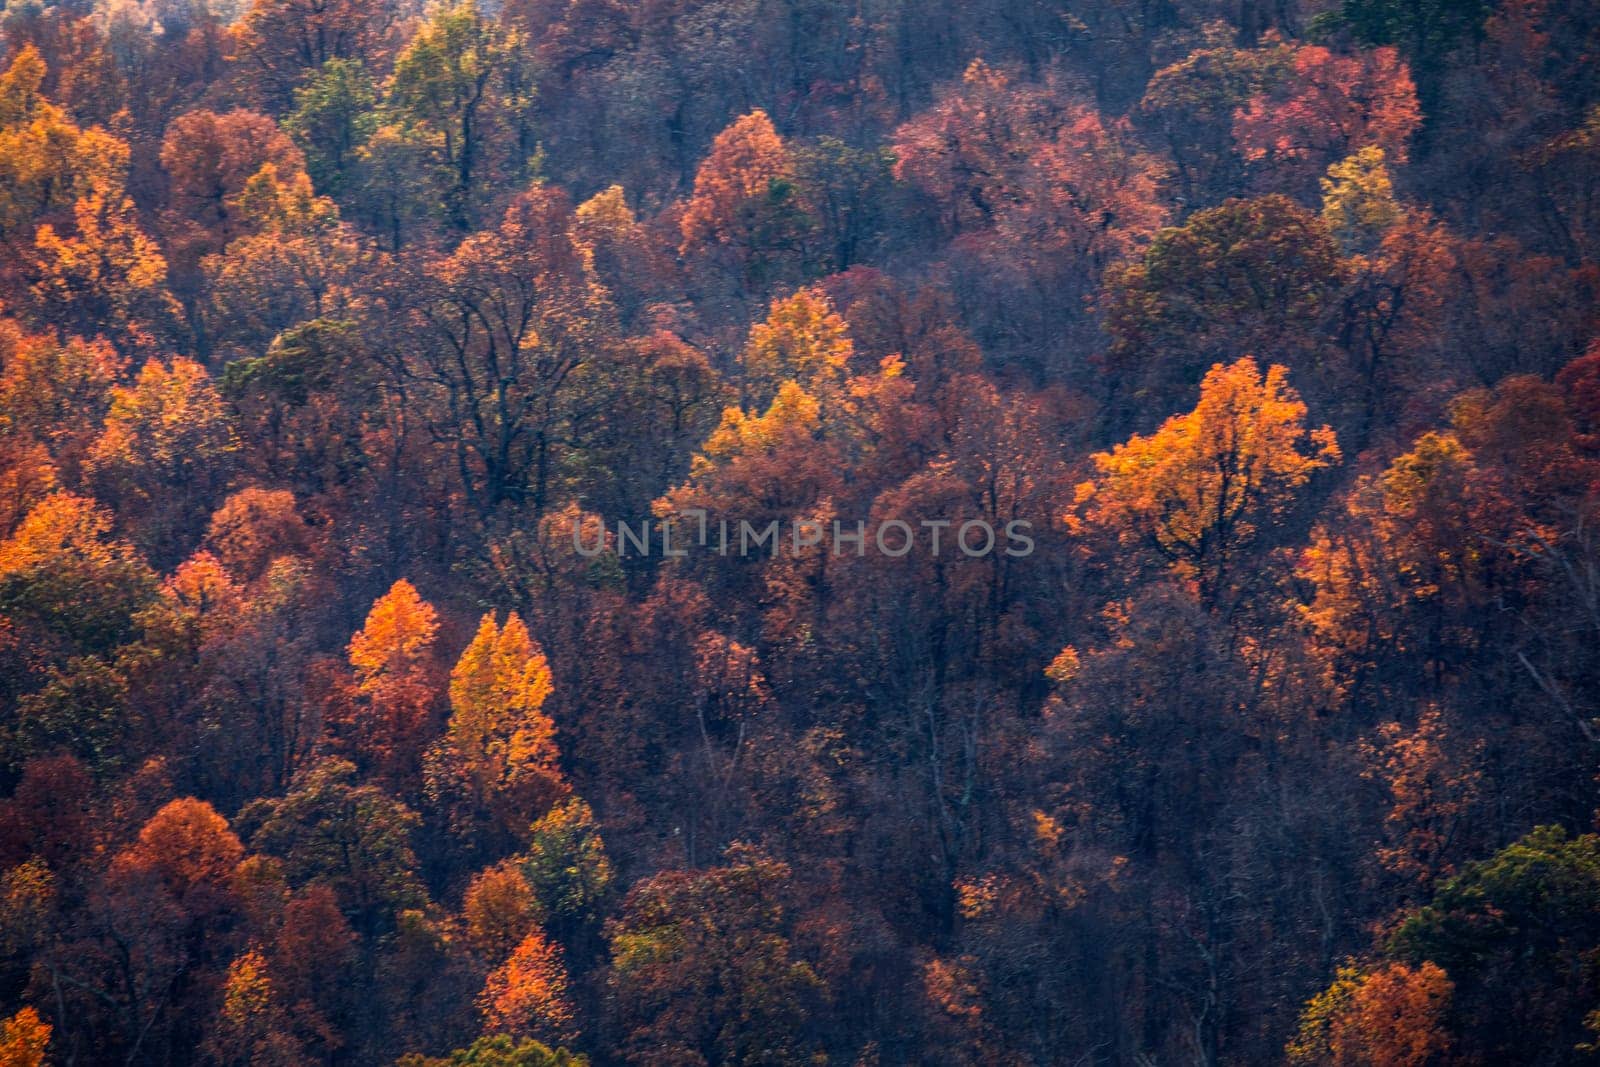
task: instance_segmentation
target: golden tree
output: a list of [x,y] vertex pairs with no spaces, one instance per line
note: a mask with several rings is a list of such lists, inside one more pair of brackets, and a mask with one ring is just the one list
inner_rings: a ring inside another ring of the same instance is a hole
[[63,332],[116,335],[119,341],[147,341],[149,327],[162,324],[176,308],[166,290],[167,263],[156,243],[143,232],[125,185],[131,152],[128,143],[96,127],[79,128],[66,110],[48,101],[41,92],[49,70],[32,44],[22,46],[0,77],[0,242],[28,272],[36,317]]
[[80,128],[65,110],[46,99],[42,91],[49,69],[35,46],[23,43],[0,75],[0,241],[14,248],[21,244],[41,218],[57,217],[93,188],[121,190],[129,161],[129,145],[98,127]]
[[73,204],[74,225],[64,233],[48,222],[38,228],[34,241],[33,267],[36,278],[32,292],[41,309],[40,316],[62,329],[86,335],[109,332],[128,341],[149,342],[151,326],[164,324],[178,309],[166,288],[167,264],[157,244],[139,226],[135,204],[119,184],[92,189]]
[[1306,429],[1306,406],[1287,382],[1287,368],[1274,364],[1263,374],[1255,361],[1247,356],[1230,365],[1215,364],[1202,382],[1200,401],[1191,412],[1170,418],[1150,436],[1136,435],[1109,451],[1092,456],[1099,477],[1078,486],[1077,512],[1067,520],[1074,529],[1099,528],[1113,532],[1122,545],[1151,544],[1179,576],[1197,583],[1202,601],[1209,604],[1223,588],[1242,549],[1255,539],[1261,527],[1281,517],[1313,473],[1336,462],[1341,455],[1331,428]]
[[269,970],[267,959],[259,949],[252,948],[231,962],[222,989],[222,1003],[215,1022],[205,1044],[214,1062],[226,1064],[250,1064],[265,1067],[297,1067],[310,1061],[292,1033],[290,1016]]
[[232,424],[232,415],[202,365],[177,356],[169,364],[153,359],[144,364],[134,384],[113,387],[103,431],[86,456],[85,466],[98,495],[115,508],[119,518],[131,528],[156,563],[167,563],[185,548],[199,529],[198,513],[208,513],[228,482],[240,444]]
[[1401,219],[1403,210],[1396,197],[1383,149],[1371,144],[1329,167],[1321,183],[1323,198],[1322,219],[1347,250],[1364,251],[1374,246],[1388,229]]
[[517,613],[512,612],[502,628],[486,613],[472,642],[465,649],[452,672],[449,687],[451,710],[446,737],[430,754],[430,785],[436,793],[447,794],[470,811],[467,821],[490,814],[501,828],[522,836],[530,823],[570,790],[559,767],[554,723],[542,707],[553,691],[550,665]]
[[740,361],[744,374],[748,402],[766,404],[776,395],[782,382],[795,381],[813,393],[825,393],[841,384],[854,350],[846,322],[835,310],[823,291],[808,287],[773,302],[766,320],[753,325]]

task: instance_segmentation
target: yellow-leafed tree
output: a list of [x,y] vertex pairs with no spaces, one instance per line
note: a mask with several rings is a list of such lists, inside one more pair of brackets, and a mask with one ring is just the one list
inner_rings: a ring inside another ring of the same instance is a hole
[[807,288],[772,303],[767,319],[753,326],[740,360],[749,401],[767,404],[785,381],[796,381],[814,393],[832,392],[843,382],[854,349],[847,324],[820,290]]
[[430,755],[429,779],[434,792],[448,801],[468,826],[484,818],[519,837],[525,837],[528,826],[570,790],[559,767],[554,724],[543,707],[553,690],[550,664],[518,615],[512,612],[501,627],[490,613],[483,617],[476,635],[454,666],[449,685],[451,713],[445,738]]
[[1274,364],[1265,372],[1248,356],[1230,365],[1215,364],[1202,382],[1199,404],[1189,413],[1172,417],[1149,436],[1134,435],[1125,443],[1093,456],[1097,477],[1081,485],[1069,525],[1078,530],[1098,528],[1113,532],[1122,545],[1151,544],[1179,576],[1197,583],[1202,602],[1211,603],[1228,581],[1234,562],[1263,527],[1281,516],[1313,473],[1338,461],[1340,454],[1332,429],[1307,430],[1305,405],[1287,381],[1287,368]]

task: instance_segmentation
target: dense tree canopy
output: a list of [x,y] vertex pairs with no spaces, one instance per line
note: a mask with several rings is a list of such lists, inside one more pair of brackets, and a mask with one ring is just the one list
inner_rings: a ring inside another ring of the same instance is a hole
[[1535,0],[1281,0],[1277,3],[826,0],[19,0],[0,9],[0,1065],[533,1067],[770,1065],[1581,1064],[1600,1051],[1600,63],[1596,5]]

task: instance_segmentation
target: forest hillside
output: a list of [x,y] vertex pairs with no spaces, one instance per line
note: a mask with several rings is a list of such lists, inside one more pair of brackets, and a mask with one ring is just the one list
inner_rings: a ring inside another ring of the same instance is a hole
[[558,1067],[1577,1064],[1600,1052],[1600,4],[1548,0],[5,0],[0,12],[0,1065]]

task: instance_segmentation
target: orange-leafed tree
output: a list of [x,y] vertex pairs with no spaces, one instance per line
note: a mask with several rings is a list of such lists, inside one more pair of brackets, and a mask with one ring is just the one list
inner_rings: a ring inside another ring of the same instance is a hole
[[241,842],[224,819],[209,803],[189,796],[174,800],[163,806],[142,828],[135,843],[119,855],[116,862],[131,869],[152,872],[189,915],[197,918],[207,916],[233,903],[232,879],[244,852]]
[[539,903],[516,861],[508,860],[480,872],[474,876],[463,898],[462,917],[469,942],[474,951],[487,960],[504,962],[539,923],[541,912]]
[[112,506],[155,562],[169,564],[188,550],[199,533],[198,515],[209,512],[230,481],[239,444],[230,413],[202,365],[178,356],[167,363],[153,359],[144,364],[134,384],[114,387],[102,434],[90,450],[84,465],[99,496]]
[[35,641],[38,651],[101,652],[132,636],[133,616],[156,591],[155,575],[127,542],[112,536],[112,515],[90,498],[58,491],[36,504],[9,538],[0,543],[0,608]]
[[41,92],[48,70],[39,52],[32,44],[21,47],[0,77],[0,242],[10,253],[7,264],[0,266],[0,282],[14,286],[24,281],[35,318],[63,333],[106,334],[123,343],[142,344],[169,325],[170,299],[165,288],[167,263],[157,245],[143,232],[126,186],[130,157],[129,143],[96,127],[83,128]]
[[986,1018],[985,977],[977,968],[978,960],[969,954],[954,958],[931,958],[923,965],[921,973],[921,992],[930,1017],[929,1026],[947,1048],[953,1064],[974,1065],[989,1062],[998,1057],[1003,1043],[997,1040],[994,1025]]
[[30,1006],[25,1006],[5,1020],[0,1026],[0,1063],[10,1067],[44,1067],[48,1047],[53,1027],[43,1020],[37,1011]]
[[764,110],[746,113],[718,135],[696,174],[693,192],[681,215],[680,255],[704,257],[735,270],[748,288],[760,290],[794,265],[802,254],[808,222],[796,182],[794,157]]
[[[1586,703],[1565,697],[1590,687],[1566,673],[1579,663],[1556,632],[1576,633],[1555,619],[1574,609],[1575,601],[1540,623],[1543,610],[1532,606],[1582,587],[1574,578],[1587,570],[1573,554],[1585,554],[1594,474],[1580,362],[1560,387],[1530,376],[1511,376],[1494,389],[1463,393],[1452,405],[1451,429],[1424,433],[1383,469],[1361,477],[1314,530],[1300,561],[1300,575],[1310,583],[1304,611],[1315,654],[1324,661],[1331,682],[1362,701],[1458,704],[1447,692],[1478,673],[1484,653],[1535,627],[1551,642],[1545,652],[1511,660],[1551,698],[1564,728],[1594,736]],[[1516,723],[1517,705],[1512,702],[1482,710]],[[1532,761],[1563,760],[1564,745],[1551,744]],[[1501,789],[1515,776],[1502,771]],[[1492,729],[1483,736],[1508,737]]]
[[273,561],[286,557],[296,558],[310,555],[313,532],[299,511],[294,495],[286,490],[272,490],[250,487],[231,494],[211,516],[204,541],[236,580],[247,584],[262,576]]
[[89,342],[73,338],[63,342],[51,336],[28,332],[12,319],[0,319],[0,425],[8,435],[30,439],[44,445],[67,482],[79,477],[81,460],[100,431],[101,423],[111,403],[112,389],[128,367],[128,357],[105,339]]
[[[740,497],[783,508],[804,506],[816,498],[820,486],[834,484],[838,465],[829,465],[822,441],[822,408],[817,398],[791,379],[781,383],[764,411],[757,406],[748,412],[734,405],[724,409],[721,420],[692,460],[688,484],[673,491],[664,499],[674,510],[708,506],[731,511]],[[778,478],[779,470],[787,470],[787,478]]]
[[1444,970],[1428,960],[1414,968],[1397,962],[1364,973],[1352,965],[1341,968],[1333,985],[1308,1002],[1301,1016],[1299,1033],[1287,1048],[1289,1061],[1296,1065],[1325,1064],[1334,1067],[1424,1067],[1449,1052],[1453,1040],[1444,1022],[1455,986]]
[[430,649],[437,630],[437,615],[431,605],[423,601],[410,581],[402,579],[394,583],[388,592],[374,603],[362,630],[352,637],[349,647],[349,661],[357,674],[358,684],[363,691],[372,691],[416,673]]
[[555,1043],[576,1037],[575,1012],[568,993],[569,982],[560,946],[550,941],[536,925],[516,946],[504,963],[491,972],[485,984],[479,1003],[488,1029]]
[[793,162],[787,148],[764,109],[745,114],[717,136],[708,155],[696,173],[693,195],[684,210],[681,222],[684,251],[707,244],[730,244],[749,236],[741,225],[741,215],[751,209],[752,201],[760,202],[771,194],[773,183],[792,179]]
[[168,264],[159,247],[139,226],[135,204],[118,183],[92,187],[73,204],[71,224],[44,223],[36,231],[31,259],[34,278],[32,289],[40,319],[62,331],[88,336],[107,334],[127,345],[146,346],[169,329],[177,307],[167,289]]
[[178,219],[199,227],[206,243],[216,247],[239,235],[246,220],[239,211],[237,199],[263,165],[271,164],[284,176],[304,170],[304,154],[270,117],[243,109],[220,113],[199,108],[175,119],[168,127],[161,147],[161,163],[170,180],[170,204]]
[[43,445],[23,437],[0,437],[0,536],[9,536],[31,508],[60,487],[60,472]]
[[[99,993],[95,999],[121,1005],[109,1019],[129,1058],[137,1058],[138,1049],[170,1042],[189,1013],[204,1011],[218,973],[237,945],[233,923],[239,902],[233,891],[233,875],[244,850],[238,838],[212,806],[190,797],[168,802],[146,822],[137,839],[114,857],[96,891],[97,905],[81,940],[67,948],[60,964],[75,974],[74,991]],[[151,995],[156,988],[171,991],[158,999]],[[181,984],[185,974],[196,980]]]
[[361,763],[404,781],[412,774],[434,724],[441,679],[433,650],[439,624],[436,609],[422,599],[411,582],[400,578],[372,607],[361,630],[352,637],[347,650],[352,679],[350,688],[329,710],[329,734],[334,748]]
[[[656,514],[666,517],[701,508],[708,512],[710,531],[726,516],[735,542],[740,535],[739,522],[787,521],[803,509],[810,516],[843,491],[844,476],[851,464],[868,458],[889,460],[892,441],[901,435],[907,399],[916,387],[904,376],[905,363],[894,354],[878,360],[876,366],[860,366],[849,327],[821,287],[810,287],[773,301],[765,320],[753,325],[737,366],[742,403],[727,406],[690,462],[688,479],[656,502]],[[672,535],[680,541],[689,533],[680,529]]]
[[[1469,532],[1474,525],[1507,534],[1506,500],[1499,492],[1480,491],[1473,505],[1466,503],[1473,481],[1487,481],[1474,456],[1452,432],[1429,432],[1419,437],[1383,471],[1359,479],[1342,501],[1333,521],[1315,528],[1299,565],[1300,575],[1313,583],[1314,595],[1303,610],[1317,649],[1328,658],[1336,678],[1350,685],[1369,677],[1391,656],[1412,662],[1406,673],[1418,681],[1437,678],[1451,647],[1468,635],[1448,620],[1468,603],[1481,603],[1484,580],[1494,574],[1498,554],[1482,553]],[[1408,631],[1414,638],[1402,644],[1397,639]]]
[[1110,531],[1123,546],[1149,545],[1181,577],[1195,582],[1202,602],[1211,604],[1233,579],[1244,549],[1284,515],[1312,474],[1341,458],[1335,437],[1330,428],[1307,430],[1305,405],[1288,382],[1286,368],[1273,364],[1264,374],[1253,359],[1246,357],[1230,365],[1216,364],[1202,382],[1199,403],[1190,413],[1172,417],[1150,435],[1136,435],[1109,451],[1093,455],[1096,477],[1080,485],[1076,513],[1068,519]]
[[1482,745],[1461,744],[1452,736],[1440,707],[1430,706],[1422,710],[1413,729],[1406,731],[1398,721],[1380,725],[1377,739],[1363,743],[1362,754],[1367,765],[1362,776],[1382,781],[1389,791],[1391,803],[1385,817],[1385,841],[1375,852],[1380,864],[1412,885],[1426,890],[1436,879],[1455,873],[1449,857],[1460,850],[1460,830],[1477,796],[1481,775],[1478,765]]

